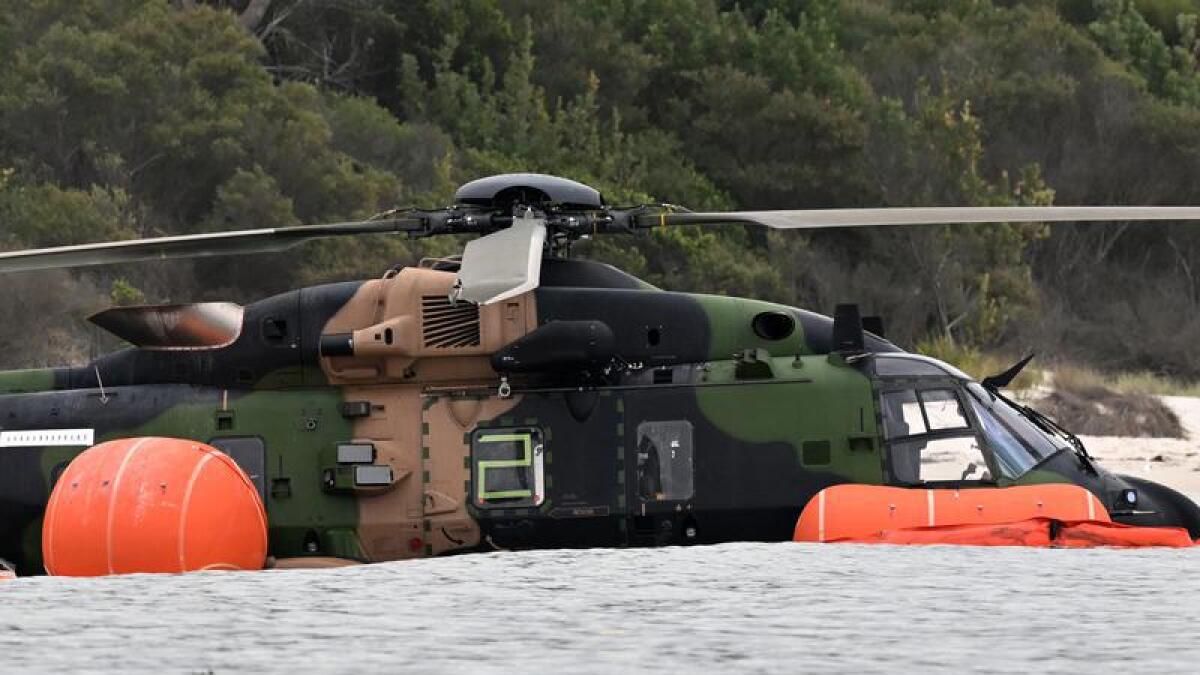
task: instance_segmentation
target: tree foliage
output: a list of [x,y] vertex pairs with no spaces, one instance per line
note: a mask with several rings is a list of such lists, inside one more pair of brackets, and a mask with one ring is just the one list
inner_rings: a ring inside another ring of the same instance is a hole
[[[531,0],[209,0],[33,0],[0,8],[0,240],[8,248],[358,218],[395,206],[446,204],[458,183],[490,173],[541,170],[594,184],[613,203],[674,202],[700,209],[1081,203],[1200,203],[1200,77],[1197,73],[1197,3],[1190,0],[1048,0],[932,2],[921,0],[640,0],[535,2]],[[1028,348],[1133,367],[1200,375],[1188,346],[1199,336],[1200,236],[1186,225],[943,226],[869,232],[768,233],[752,228],[685,228],[581,243],[580,253],[619,265],[663,288],[762,297],[822,310],[850,300],[884,316],[903,345],[930,338],[988,348]],[[19,275],[14,282],[62,312],[43,319],[58,338],[10,357],[25,364],[79,356],[93,340],[64,315],[105,303],[223,298],[241,300],[305,283],[376,275],[393,264],[453,253],[460,242],[370,238],[309,244],[296,256],[257,257],[248,262],[158,263],[53,275]],[[1144,325],[1171,337],[1147,338]]]

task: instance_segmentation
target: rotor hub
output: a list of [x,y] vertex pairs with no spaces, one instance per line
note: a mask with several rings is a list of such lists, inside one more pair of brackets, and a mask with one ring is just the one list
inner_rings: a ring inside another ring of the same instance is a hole
[[560,210],[571,211],[603,210],[605,206],[603,198],[598,190],[576,181],[551,175],[527,173],[517,173],[491,176],[472,181],[461,186],[455,193],[455,203],[459,205],[480,207],[510,214],[514,207],[530,207],[547,213]]

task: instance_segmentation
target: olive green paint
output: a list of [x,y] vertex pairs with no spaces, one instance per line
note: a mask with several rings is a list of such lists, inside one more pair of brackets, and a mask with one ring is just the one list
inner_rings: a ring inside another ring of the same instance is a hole
[[884,482],[873,395],[868,378],[852,367],[832,363],[824,356],[801,357],[798,369],[795,357],[769,359],[774,378],[765,380],[741,381],[736,378],[736,363],[727,361],[711,364],[705,385],[695,389],[701,412],[717,427],[734,438],[749,443],[785,442],[794,446],[799,462],[804,441],[829,441],[831,463],[809,469],[838,474],[848,481],[877,484]]
[[23,370],[0,372],[0,394],[11,394],[49,391],[54,389],[55,378],[54,369],[32,369],[30,370]]
[[797,322],[794,333],[783,340],[767,340],[755,334],[751,326],[754,317],[761,312],[779,312],[793,314],[794,308],[762,301],[720,296],[694,294],[689,296],[700,304],[708,316],[710,332],[709,358],[713,360],[728,359],[748,349],[764,349],[773,356],[812,354],[805,341],[801,325]]

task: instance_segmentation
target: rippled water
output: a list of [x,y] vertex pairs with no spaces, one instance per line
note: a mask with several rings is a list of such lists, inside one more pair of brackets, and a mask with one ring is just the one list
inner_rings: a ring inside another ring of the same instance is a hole
[[32,578],[0,583],[0,672],[110,670],[170,672],[295,671],[533,672],[703,669],[749,671],[833,670],[863,672],[920,670],[1193,672],[1200,657],[1200,550],[1061,550],[1002,548],[811,545],[785,543],[643,550],[547,551],[476,555],[339,569],[115,577],[96,579]]

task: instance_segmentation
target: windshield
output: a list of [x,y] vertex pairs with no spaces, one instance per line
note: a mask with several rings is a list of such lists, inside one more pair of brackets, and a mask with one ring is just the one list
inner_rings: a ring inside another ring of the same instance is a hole
[[996,456],[996,460],[1002,474],[1009,478],[1014,479],[1022,475],[1039,462],[1063,449],[1072,447],[1066,441],[1046,433],[1004,400],[993,395],[977,383],[969,383],[967,387],[970,393],[971,405],[980,421],[985,436]]

